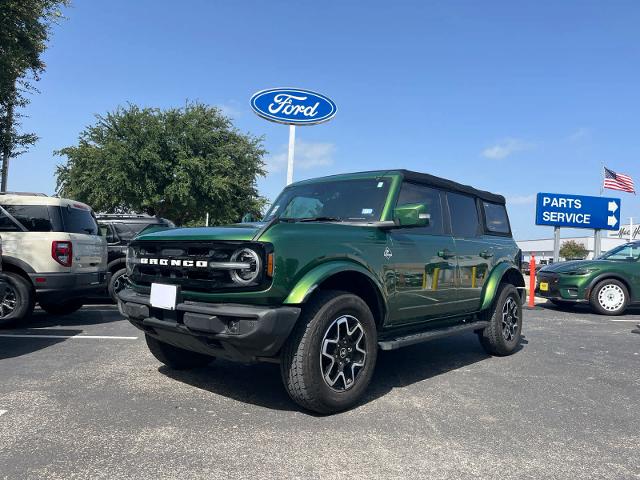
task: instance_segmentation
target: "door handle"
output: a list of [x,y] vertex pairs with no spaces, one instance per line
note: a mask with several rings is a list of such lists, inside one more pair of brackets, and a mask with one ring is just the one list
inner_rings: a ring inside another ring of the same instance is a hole
[[438,251],[437,255],[442,258],[445,259],[449,259],[455,256],[455,254],[449,250],[447,249],[442,250]]
[[480,253],[479,256],[483,258],[488,259],[493,257],[493,253],[492,253],[488,251],[484,251]]

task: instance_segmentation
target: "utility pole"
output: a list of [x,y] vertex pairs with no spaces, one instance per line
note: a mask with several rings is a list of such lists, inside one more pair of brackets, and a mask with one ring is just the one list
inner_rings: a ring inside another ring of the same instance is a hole
[[7,122],[5,126],[6,130],[4,132],[0,132],[3,136],[2,145],[2,163],[0,191],[7,192],[8,170],[9,158],[11,154],[11,147],[14,105],[11,100],[7,106],[6,115]]

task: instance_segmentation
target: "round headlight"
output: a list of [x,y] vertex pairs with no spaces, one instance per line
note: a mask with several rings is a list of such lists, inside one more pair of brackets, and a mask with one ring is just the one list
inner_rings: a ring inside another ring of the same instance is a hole
[[261,270],[261,259],[257,252],[249,248],[242,248],[233,253],[230,260],[233,262],[243,263],[247,263],[247,268],[230,270],[231,279],[236,283],[242,285],[248,285],[254,282],[259,277]]
[[131,274],[133,271],[133,265],[134,267],[136,253],[134,248],[130,247],[128,247],[126,255],[126,266],[127,274]]

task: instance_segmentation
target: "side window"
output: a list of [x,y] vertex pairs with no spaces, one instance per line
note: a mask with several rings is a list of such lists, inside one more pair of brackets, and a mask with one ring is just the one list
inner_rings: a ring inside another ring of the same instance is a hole
[[131,240],[136,234],[137,230],[131,228],[130,224],[118,223],[111,224],[116,231],[119,238],[123,241],[127,242]]
[[428,213],[430,216],[429,223],[426,227],[418,228],[412,228],[411,230],[416,232],[436,235],[443,234],[443,219],[440,193],[438,190],[420,185],[406,182],[402,184],[397,203],[397,206],[418,203],[426,204]]
[[506,209],[504,205],[487,202],[483,202],[483,206],[485,217],[487,231],[502,234],[510,234],[510,228]]
[[22,231],[10,218],[0,211],[0,232],[18,232]]
[[113,232],[112,228],[107,224],[101,224],[100,226],[99,224],[100,235],[104,237],[106,239],[107,243],[116,243],[117,239]]
[[450,214],[452,231],[453,235],[457,237],[473,237],[477,236],[479,227],[478,210],[476,204],[475,198],[470,196],[449,192],[447,196]]
[[6,205],[2,207],[30,232],[49,232],[54,231],[47,206],[39,205]]

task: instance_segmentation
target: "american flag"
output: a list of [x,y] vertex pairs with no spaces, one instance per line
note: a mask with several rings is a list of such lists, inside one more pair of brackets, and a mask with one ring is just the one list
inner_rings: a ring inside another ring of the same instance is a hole
[[633,179],[629,176],[621,173],[617,173],[605,167],[604,168],[604,181],[603,188],[607,189],[618,190],[636,194],[635,193],[634,184]]

